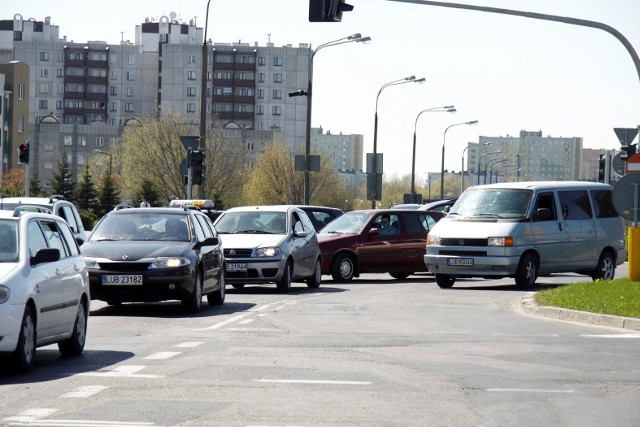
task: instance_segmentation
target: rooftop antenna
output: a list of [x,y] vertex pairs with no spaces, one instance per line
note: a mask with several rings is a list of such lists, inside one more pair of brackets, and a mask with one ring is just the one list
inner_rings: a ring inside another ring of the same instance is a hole
[[271,33],[266,34],[268,35],[268,43],[270,43]]

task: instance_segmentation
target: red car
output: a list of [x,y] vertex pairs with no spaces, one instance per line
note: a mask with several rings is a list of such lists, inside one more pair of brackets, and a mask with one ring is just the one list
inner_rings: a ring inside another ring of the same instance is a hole
[[426,252],[426,238],[429,231],[445,214],[441,212],[394,209],[380,210],[369,210],[351,211],[335,219],[317,235],[322,255],[322,274],[330,274],[336,282],[347,282],[363,273],[388,273],[396,279],[403,279],[415,273],[428,271],[423,258]]

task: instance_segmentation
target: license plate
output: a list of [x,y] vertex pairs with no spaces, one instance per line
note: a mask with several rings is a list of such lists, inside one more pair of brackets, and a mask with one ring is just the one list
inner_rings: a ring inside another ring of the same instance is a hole
[[226,263],[226,271],[235,271],[246,272],[247,270],[247,263],[245,262],[243,263]]
[[143,275],[102,275],[102,285],[142,285],[143,281]]
[[448,258],[447,261],[447,265],[460,266],[473,266],[474,262],[473,258]]

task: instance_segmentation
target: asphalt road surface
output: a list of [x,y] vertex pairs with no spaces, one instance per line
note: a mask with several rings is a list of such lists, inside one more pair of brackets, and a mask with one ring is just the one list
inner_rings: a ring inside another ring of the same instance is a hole
[[[0,367],[0,425],[43,426],[456,426],[634,426],[640,424],[640,332],[555,320],[526,314],[517,308],[527,292],[516,288],[512,280],[459,280],[452,289],[440,289],[428,274],[399,281],[385,274],[364,276],[347,284],[334,284],[327,275],[319,290],[296,283],[289,294],[279,294],[273,286],[228,287],[226,303],[220,308],[206,305],[198,315],[185,315],[179,303],[129,304],[111,307],[99,301],[92,302],[87,345],[81,358],[63,358],[53,346],[38,348],[34,370],[22,376],[8,372],[5,360]],[[540,288],[587,279],[571,274],[539,278]],[[627,274],[620,268],[618,277]]]

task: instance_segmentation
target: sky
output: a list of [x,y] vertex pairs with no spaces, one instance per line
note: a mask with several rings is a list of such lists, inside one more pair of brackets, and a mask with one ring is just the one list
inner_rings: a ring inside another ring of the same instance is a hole
[[[377,152],[383,153],[385,177],[410,175],[414,130],[416,135],[416,180],[426,179],[427,172],[439,172],[443,143],[445,147],[445,169],[459,172],[466,143],[477,142],[480,136],[516,136],[521,130],[541,131],[544,137],[582,137],[584,148],[617,149],[621,146],[612,128],[633,128],[640,125],[640,78],[631,57],[621,42],[603,30],[521,17],[383,0],[346,0],[355,8],[336,23],[308,23],[308,0],[211,0],[207,36],[215,42],[273,43],[277,46],[310,42],[312,47],[356,33],[373,38],[369,44],[351,43],[324,48],[314,56],[312,124],[334,134],[363,134],[365,152],[373,152],[374,118],[378,113]],[[195,18],[198,26],[204,26],[207,0],[93,0],[89,2],[77,0],[2,0],[0,19],[10,19],[16,13],[39,21],[50,15],[52,23],[60,28],[60,35],[77,42],[101,40],[116,44],[123,39],[135,41],[135,26],[148,17],[169,16],[173,11],[183,23]],[[640,0],[462,0],[457,3],[541,13],[601,22],[618,30],[636,49],[640,49]],[[387,87],[378,95],[384,84],[412,75],[426,78],[426,84],[410,83]],[[431,112],[418,115],[422,110],[454,104],[457,114]],[[444,132],[450,125],[477,120],[478,125],[457,125]]]

